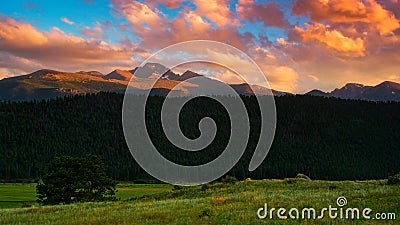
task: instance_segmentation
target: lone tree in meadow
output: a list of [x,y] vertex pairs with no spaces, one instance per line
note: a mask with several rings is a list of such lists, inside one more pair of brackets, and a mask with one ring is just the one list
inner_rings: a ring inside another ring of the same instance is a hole
[[105,170],[105,166],[100,157],[93,155],[89,155],[84,158],[79,158],[68,156],[57,157],[54,161],[49,164],[47,168],[44,176],[37,186],[36,190],[38,199],[37,202],[44,205],[65,204],[69,204],[77,202],[100,201],[115,200],[116,186],[117,182],[106,176]]

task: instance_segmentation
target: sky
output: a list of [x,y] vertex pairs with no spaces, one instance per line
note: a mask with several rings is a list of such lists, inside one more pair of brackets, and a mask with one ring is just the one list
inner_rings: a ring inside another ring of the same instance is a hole
[[[16,0],[10,1],[0,0],[0,78],[25,74],[44,68],[66,71],[96,70],[106,74],[115,69],[132,69],[155,52],[170,45],[189,40],[213,40],[229,44],[243,51],[253,59],[266,75],[271,87],[278,90],[296,93],[304,93],[314,89],[330,91],[347,83],[359,83],[367,85],[376,85],[387,80],[400,83],[400,0],[288,0],[284,1],[260,0],[219,0],[215,1],[205,0],[188,1],[184,0],[82,0],[60,1],[41,0],[33,1]],[[238,82],[229,70],[217,72],[216,77],[227,82]]]

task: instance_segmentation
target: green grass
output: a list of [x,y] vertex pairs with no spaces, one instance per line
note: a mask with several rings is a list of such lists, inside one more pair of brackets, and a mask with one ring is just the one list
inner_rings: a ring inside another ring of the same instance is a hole
[[121,183],[117,185],[117,189],[118,191],[116,195],[119,199],[124,200],[132,198],[136,198],[141,197],[145,195],[155,194],[164,192],[169,191],[172,189],[172,185],[162,184],[137,184],[125,183]]
[[[286,224],[399,224],[399,219],[390,221],[362,220],[332,220],[326,217],[322,220],[287,220],[271,219],[259,220],[256,215],[257,209],[268,203],[268,207],[278,207],[297,208],[312,207],[319,210],[330,205],[336,207],[336,199],[340,196],[345,196],[348,201],[347,207],[370,208],[375,212],[394,212],[398,218],[400,214],[400,186],[386,186],[383,181],[369,181],[359,182],[345,181],[339,182],[317,181],[296,181],[292,182],[284,181],[270,180],[268,181],[255,181],[241,182],[231,185],[226,185],[219,183],[211,185],[210,189],[205,190],[200,187],[192,187],[179,190],[169,190],[172,186],[167,187],[157,185],[139,186],[126,184],[128,189],[126,193],[120,192],[125,198],[131,196],[135,200],[98,203],[86,203],[70,205],[36,207],[12,209],[0,209],[0,224],[148,224]],[[135,191],[145,193],[147,188],[155,191],[148,195],[136,194]],[[120,184],[122,189],[124,184]]]
[[26,205],[30,205],[34,204],[36,197],[35,191],[36,185],[37,184],[31,183],[27,184],[19,183],[0,183],[0,208],[10,208],[21,207],[26,204]]
[[[22,183],[0,183],[0,208],[20,208],[24,206],[34,205],[38,206],[35,201],[36,201],[36,183],[30,183],[26,184]],[[116,197],[122,200],[124,200],[135,197],[140,197],[145,195],[154,194],[171,190],[173,186],[164,184],[134,184],[125,182],[117,185],[117,191]]]

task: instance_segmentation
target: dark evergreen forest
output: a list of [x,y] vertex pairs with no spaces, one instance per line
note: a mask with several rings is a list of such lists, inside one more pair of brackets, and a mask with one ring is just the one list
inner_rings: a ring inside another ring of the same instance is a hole
[[[250,116],[251,130],[250,139],[245,153],[240,161],[229,173],[239,179],[249,177],[253,179],[294,177],[298,173],[306,174],[313,179],[344,180],[380,179],[400,172],[400,103],[390,102],[370,102],[298,95],[275,97],[278,117],[276,135],[271,150],[262,165],[253,172],[248,172],[248,166],[258,139],[260,115],[255,97],[242,97]],[[123,95],[114,93],[99,93],[48,100],[27,102],[0,102],[0,179],[36,179],[42,177],[46,166],[55,156],[68,155],[72,156],[99,155],[107,165],[108,175],[117,180],[135,180],[152,179],[137,164],[131,155],[126,145],[122,129],[121,118]],[[160,112],[164,97],[152,96],[149,100],[146,112],[147,126],[154,143],[165,157],[180,164],[197,165],[210,161],[224,150],[230,135],[230,121],[225,110],[218,102],[205,98],[197,98],[186,104],[181,113],[181,128],[186,136],[193,138],[199,136],[198,123],[202,117],[208,116],[214,118],[218,127],[217,137],[212,144],[202,151],[196,152],[187,152],[178,149],[171,144],[163,133],[160,120]]]

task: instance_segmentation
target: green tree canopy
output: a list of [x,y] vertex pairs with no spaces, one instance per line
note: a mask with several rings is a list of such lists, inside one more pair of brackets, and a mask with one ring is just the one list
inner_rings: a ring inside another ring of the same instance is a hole
[[116,186],[117,182],[106,176],[104,164],[99,156],[89,155],[84,158],[80,158],[68,156],[57,157],[54,161],[49,164],[47,168],[44,176],[37,186],[37,192],[38,202],[45,205],[60,204],[70,204],[76,202],[98,201],[115,200]]

